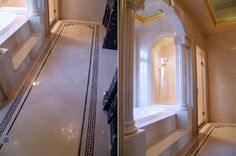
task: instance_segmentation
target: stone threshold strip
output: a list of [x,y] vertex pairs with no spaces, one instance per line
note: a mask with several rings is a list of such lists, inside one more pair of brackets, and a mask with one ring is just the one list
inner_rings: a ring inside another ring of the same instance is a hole
[[[94,52],[92,78],[92,82],[90,102],[89,111],[86,145],[85,151],[86,155],[93,155],[94,145],[95,134],[96,120],[96,115],[97,95],[97,91],[98,69],[99,46],[99,25],[97,24],[83,22],[73,21],[68,21],[64,20],[60,24],[55,33],[56,34],[49,42],[42,51],[45,51],[40,57],[35,65],[32,70],[23,86],[14,100],[0,125],[0,139],[3,135],[8,135],[14,123],[22,109],[27,98],[33,86],[32,83],[36,80],[52,51],[64,27],[67,26],[77,24],[82,24],[86,25],[93,30],[93,36],[91,48],[90,65],[89,70],[88,81],[89,81],[91,64],[93,50]],[[87,100],[85,99],[84,113],[82,129],[84,129],[84,122],[86,110]],[[13,120],[8,131],[4,134],[8,125],[13,118]],[[81,149],[82,140],[80,140],[80,145],[79,149]],[[1,144],[0,149],[2,148],[3,144]],[[89,82],[86,84],[89,86]],[[81,136],[83,133],[81,130]],[[17,112],[18,107],[20,107]],[[14,116],[15,112],[17,114]],[[87,91],[88,93],[88,86]],[[80,150],[79,153],[80,155]]]

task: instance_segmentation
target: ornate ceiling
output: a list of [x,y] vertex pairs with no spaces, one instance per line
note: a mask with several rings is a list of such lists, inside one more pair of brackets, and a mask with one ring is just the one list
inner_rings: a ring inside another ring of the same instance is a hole
[[206,4],[213,20],[215,24],[215,25],[226,24],[236,23],[236,0],[205,0],[206,2]]
[[151,22],[157,19],[162,19],[164,16],[163,11],[157,8],[156,5],[145,5],[145,9],[137,11],[135,14],[135,17],[138,22],[142,24],[146,24]]

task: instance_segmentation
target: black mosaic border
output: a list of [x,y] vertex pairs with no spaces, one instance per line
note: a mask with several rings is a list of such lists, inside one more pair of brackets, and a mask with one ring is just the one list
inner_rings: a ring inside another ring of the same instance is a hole
[[93,67],[92,80],[91,93],[90,102],[89,113],[88,122],[87,135],[85,152],[85,156],[93,156],[94,150],[95,135],[96,123],[96,116],[97,98],[97,90],[98,74],[98,70],[99,52],[99,25],[96,25],[95,27],[96,31],[95,40],[95,47],[94,56]]
[[93,32],[95,32],[94,25],[85,25],[88,27],[93,30],[91,41],[91,47],[90,52],[89,67],[87,81],[86,95],[85,98],[84,105],[83,114],[82,125],[80,134],[79,147],[78,152],[78,156],[80,156],[82,151],[80,150],[82,150],[82,146],[83,138],[84,129],[86,114],[88,99],[88,95],[90,83],[91,68],[92,64],[92,55],[94,51],[93,49],[94,43],[94,37],[95,33]]

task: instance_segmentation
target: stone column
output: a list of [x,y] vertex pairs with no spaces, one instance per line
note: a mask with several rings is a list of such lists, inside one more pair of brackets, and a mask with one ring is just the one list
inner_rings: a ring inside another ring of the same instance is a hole
[[38,0],[28,0],[29,14],[31,16],[39,16],[40,15],[40,11],[38,5]]
[[145,134],[142,130],[138,130],[136,126],[135,127],[135,122],[133,118],[133,89],[134,57],[134,15],[135,9],[139,9],[142,4],[145,4],[140,0],[125,0],[120,2],[119,26],[119,83],[118,81],[119,87],[118,91],[119,93],[119,103],[120,113],[119,120],[121,121],[122,131],[120,135],[122,139],[120,146],[120,150],[122,151],[121,155],[126,156],[134,156],[138,155],[143,156],[145,155]]
[[179,109],[185,111],[183,110],[188,110],[188,95],[187,93],[188,89],[188,85],[187,81],[189,81],[188,78],[188,74],[189,74],[187,70],[188,53],[191,47],[191,42],[189,38],[185,37],[184,39],[176,38],[175,41],[177,49],[176,53],[177,57],[178,66],[177,67],[178,73],[177,78],[178,76],[178,85],[177,83],[179,90],[178,97],[178,101]]
[[122,55],[120,59],[122,61],[121,65],[122,75],[122,96],[124,120],[124,134],[125,136],[133,134],[137,132],[137,130],[133,117],[133,69],[134,49],[134,9],[130,1],[126,5],[126,13],[124,17],[123,24],[123,34],[124,32],[123,44],[124,48],[122,49],[123,51],[121,55]]

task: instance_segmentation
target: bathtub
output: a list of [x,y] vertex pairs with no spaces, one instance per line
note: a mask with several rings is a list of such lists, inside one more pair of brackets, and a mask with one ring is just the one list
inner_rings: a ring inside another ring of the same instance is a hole
[[0,20],[1,18],[0,23],[0,35],[4,33],[10,26],[12,24],[16,17],[16,14],[12,13],[10,13],[0,12]]
[[153,118],[159,114],[165,111],[165,109],[164,108],[148,107],[137,107],[139,108],[134,108],[134,119],[137,123],[138,122],[149,119]]

